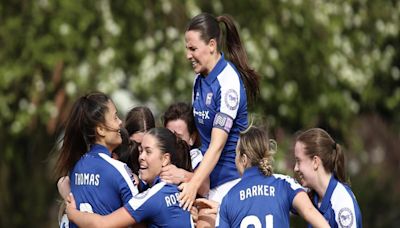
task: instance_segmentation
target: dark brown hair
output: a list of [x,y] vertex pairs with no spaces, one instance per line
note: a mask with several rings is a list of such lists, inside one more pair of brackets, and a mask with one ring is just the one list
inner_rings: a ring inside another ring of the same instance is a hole
[[345,167],[345,158],[340,145],[324,130],[320,128],[312,128],[301,133],[297,136],[296,141],[303,143],[305,147],[305,151],[306,155],[312,158],[317,155],[321,159],[323,166],[327,172],[332,172],[340,182],[344,183],[348,183]]
[[188,104],[183,102],[178,102],[171,104],[164,113],[162,117],[162,120],[165,128],[169,121],[181,120],[186,123],[189,134],[192,138],[193,134],[195,138],[194,146],[196,147],[200,146],[199,137],[197,137],[197,130],[194,122],[193,111],[192,107]]
[[[200,34],[200,38],[207,43],[212,39],[216,39],[218,51],[221,51],[225,47],[228,55],[227,57],[237,68],[245,85],[247,96],[250,102],[254,102],[259,94],[259,85],[260,77],[256,71],[249,66],[247,54],[241,40],[233,19],[228,15],[224,15],[216,17],[207,13],[202,13],[192,18],[187,27],[186,31],[198,31]],[[222,31],[219,25],[221,21],[225,26],[225,36],[222,35]]]
[[184,169],[188,171],[192,171],[191,163],[191,159],[189,155],[190,146],[183,140],[178,137],[167,128],[152,128],[145,134],[149,134],[155,137],[158,141],[158,145],[160,149],[163,153],[169,153],[171,158],[171,164],[175,165],[176,167]]
[[105,123],[105,115],[108,110],[107,104],[112,100],[108,96],[100,92],[92,92],[77,99],[74,104],[65,124],[65,129],[59,156],[56,162],[56,174],[59,176],[66,176],[76,163],[88,150],[90,145],[94,144],[96,141],[96,126]]
[[135,133],[140,132],[145,132],[149,130],[150,129],[155,127],[155,120],[153,115],[151,111],[148,107],[144,106],[139,106],[131,109],[128,113],[125,120],[125,127],[127,130],[130,136]]
[[126,163],[128,167],[132,170],[132,172],[138,175],[139,167],[139,163],[138,159],[139,155],[139,144],[134,141],[130,139],[130,136],[128,132],[125,128],[121,128],[120,130],[122,141],[122,143],[116,148],[112,151],[112,153],[117,155],[119,161]]

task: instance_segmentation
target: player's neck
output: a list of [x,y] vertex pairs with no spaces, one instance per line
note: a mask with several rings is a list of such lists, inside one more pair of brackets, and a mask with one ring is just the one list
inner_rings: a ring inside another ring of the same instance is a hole
[[317,181],[316,185],[314,189],[317,193],[319,197],[320,200],[322,200],[325,194],[329,184],[330,179],[332,174],[330,173],[323,172],[319,172],[317,179]]

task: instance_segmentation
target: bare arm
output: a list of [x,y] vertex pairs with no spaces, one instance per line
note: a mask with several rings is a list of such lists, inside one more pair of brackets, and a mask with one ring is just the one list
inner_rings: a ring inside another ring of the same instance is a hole
[[228,134],[223,130],[217,128],[213,128],[211,134],[211,141],[202,161],[199,166],[195,171],[193,176],[189,182],[180,184],[180,188],[182,191],[180,195],[180,203],[185,210],[193,205],[196,195],[199,189],[201,184],[206,180],[214,168],[217,163],[219,159],[228,137]]
[[103,216],[102,215],[84,212],[77,210],[76,205],[74,198],[72,194],[67,197],[66,204],[66,210],[68,217],[68,219],[76,224],[80,227],[89,227],[93,228],[100,227],[126,227],[130,225],[137,223],[132,216],[128,212],[124,207],[122,207],[115,211],[111,214]]
[[[178,185],[182,183],[182,182],[185,183],[189,182],[192,178],[194,174],[193,172],[189,172],[183,169],[179,168],[178,168],[174,165],[171,164],[162,168],[162,172],[161,172],[160,176],[165,182],[174,184]],[[201,184],[198,190],[198,194],[202,195],[203,196],[207,195],[209,191],[209,178],[205,178],[207,179],[202,183]]]
[[299,192],[295,197],[293,201],[293,206],[300,215],[309,223],[314,227],[324,227],[328,228],[330,227],[326,220],[325,219],[318,211],[311,202],[308,196],[305,192]]

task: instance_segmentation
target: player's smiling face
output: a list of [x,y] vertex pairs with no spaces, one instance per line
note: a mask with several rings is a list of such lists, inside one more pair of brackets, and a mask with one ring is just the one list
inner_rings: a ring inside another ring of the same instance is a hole
[[190,62],[195,73],[200,73],[207,76],[214,66],[212,66],[211,56],[211,52],[215,51],[213,42],[208,42],[208,45],[203,39],[202,41],[200,31],[190,30],[185,33],[186,51],[186,57]]
[[139,170],[140,178],[151,186],[156,177],[160,175],[162,167],[169,164],[169,154],[161,151],[159,147],[157,138],[149,134],[145,134],[142,141],[141,148],[139,155],[139,160],[140,168]]
[[119,129],[121,128],[122,122],[119,118],[118,115],[116,108],[114,104],[110,99],[107,103],[107,111],[104,116],[105,118],[105,123],[104,123],[99,126],[102,130],[99,134],[102,136],[95,142],[105,146],[111,151],[115,149],[119,145],[123,142],[122,141],[121,135]]
[[295,144],[294,152],[295,156],[296,163],[295,164],[294,171],[299,179],[299,182],[305,187],[314,188],[313,184],[317,174],[315,169],[314,168],[315,165],[313,159],[306,155],[306,151],[305,144],[301,142],[297,141]]

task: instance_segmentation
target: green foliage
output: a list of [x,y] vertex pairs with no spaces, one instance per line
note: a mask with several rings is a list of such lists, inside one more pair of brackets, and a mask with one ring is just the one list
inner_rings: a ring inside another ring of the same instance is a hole
[[[325,127],[341,142],[350,149],[350,156],[363,167],[368,163],[368,149],[364,135],[354,135],[354,122],[364,115],[374,114],[385,120],[398,141],[400,125],[400,78],[400,46],[399,37],[400,5],[399,1],[353,0],[334,2],[320,0],[242,1],[215,0],[210,2],[190,0],[184,1],[171,0],[159,1],[117,1],[103,0],[95,1],[42,0],[1,2],[0,8],[0,127],[4,129],[0,135],[0,227],[20,227],[33,224],[54,226],[55,214],[48,209],[57,207],[55,200],[56,194],[52,172],[55,153],[51,152],[59,132],[58,128],[68,114],[71,103],[77,96],[92,90],[99,90],[111,94],[121,113],[138,104],[148,105],[158,116],[173,100],[190,101],[191,91],[194,74],[185,58],[185,46],[183,36],[186,24],[191,17],[203,11],[219,14],[227,13],[232,15],[240,29],[241,38],[248,52],[251,65],[262,75],[261,96],[251,111],[268,121],[278,142],[282,144],[282,154],[277,155],[277,162],[281,170],[290,170],[290,139],[289,135],[298,130],[314,126]],[[376,196],[375,204],[384,207],[388,200],[379,201],[383,189],[369,189],[371,195],[362,198],[364,203]],[[356,191],[371,186],[377,177],[361,179],[354,187]],[[387,224],[391,221],[399,221],[398,209],[392,204],[385,210],[394,210]],[[376,210],[365,206],[365,221],[371,222]],[[353,174],[354,178],[360,178],[361,170]],[[398,167],[393,166],[393,173],[399,172]],[[389,191],[394,191],[395,186],[388,185]],[[386,154],[395,152],[387,150]]]

